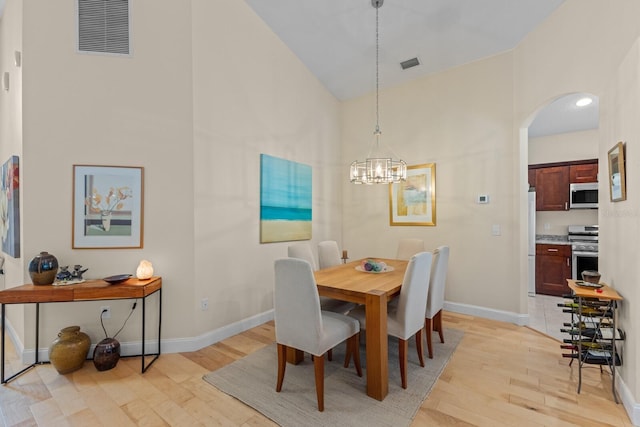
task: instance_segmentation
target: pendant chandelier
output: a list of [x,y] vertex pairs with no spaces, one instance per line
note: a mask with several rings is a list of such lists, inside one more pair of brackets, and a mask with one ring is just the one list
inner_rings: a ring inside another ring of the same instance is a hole
[[380,139],[381,135],[379,123],[379,17],[379,9],[385,0],[371,0],[372,5],[376,10],[376,125],[374,133],[374,140],[370,151],[365,161],[355,161],[351,164],[350,171],[350,179],[353,184],[383,184],[399,182],[406,180],[406,163],[402,160],[394,160],[392,154],[389,149],[381,145]]

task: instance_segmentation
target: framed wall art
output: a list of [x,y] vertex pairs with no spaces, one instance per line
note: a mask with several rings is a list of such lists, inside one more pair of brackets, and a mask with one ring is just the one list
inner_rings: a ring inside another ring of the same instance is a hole
[[73,249],[92,248],[143,248],[143,167],[74,165],[73,183],[72,245]]
[[407,166],[407,177],[406,181],[389,185],[390,226],[436,226],[436,206],[435,163]]
[[610,196],[610,200],[614,202],[626,200],[626,188],[624,144],[623,142],[618,142],[608,153],[609,180]]
[[302,240],[310,240],[312,233],[312,171],[311,166],[267,155],[261,154],[260,209],[260,243],[265,243]]
[[20,182],[19,177],[19,160],[18,156],[12,156],[1,166],[0,191],[0,234],[2,241],[2,251],[15,258],[20,258],[20,217],[19,186]]

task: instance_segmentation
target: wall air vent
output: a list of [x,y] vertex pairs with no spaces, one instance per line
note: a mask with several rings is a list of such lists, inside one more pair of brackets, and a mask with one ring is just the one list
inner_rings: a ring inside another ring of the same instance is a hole
[[400,63],[401,66],[403,70],[420,65],[418,58],[413,58],[408,60],[407,60]]
[[117,54],[128,55],[130,51],[129,24],[129,0],[77,0],[78,9],[78,51],[83,52]]

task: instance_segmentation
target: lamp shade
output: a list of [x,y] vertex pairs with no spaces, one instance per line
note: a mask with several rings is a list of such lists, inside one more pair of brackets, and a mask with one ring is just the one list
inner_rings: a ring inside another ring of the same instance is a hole
[[153,267],[151,262],[147,260],[142,260],[139,264],[136,271],[136,277],[139,279],[143,280],[151,278],[153,275]]

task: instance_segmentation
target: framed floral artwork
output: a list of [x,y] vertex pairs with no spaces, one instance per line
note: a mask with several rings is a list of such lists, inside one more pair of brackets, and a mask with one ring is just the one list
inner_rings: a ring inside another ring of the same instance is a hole
[[72,248],[76,249],[111,248],[143,248],[143,185],[144,173],[143,167],[74,165],[73,182]]
[[436,226],[435,163],[407,166],[407,177],[405,181],[399,183],[389,184],[389,192],[390,226]]
[[610,199],[612,202],[616,202],[626,200],[626,188],[624,144],[623,142],[618,142],[613,148],[608,151],[609,177]]
[[12,156],[1,166],[0,191],[0,233],[2,241],[2,251],[15,258],[20,258],[20,227],[19,178],[19,160],[18,156]]

